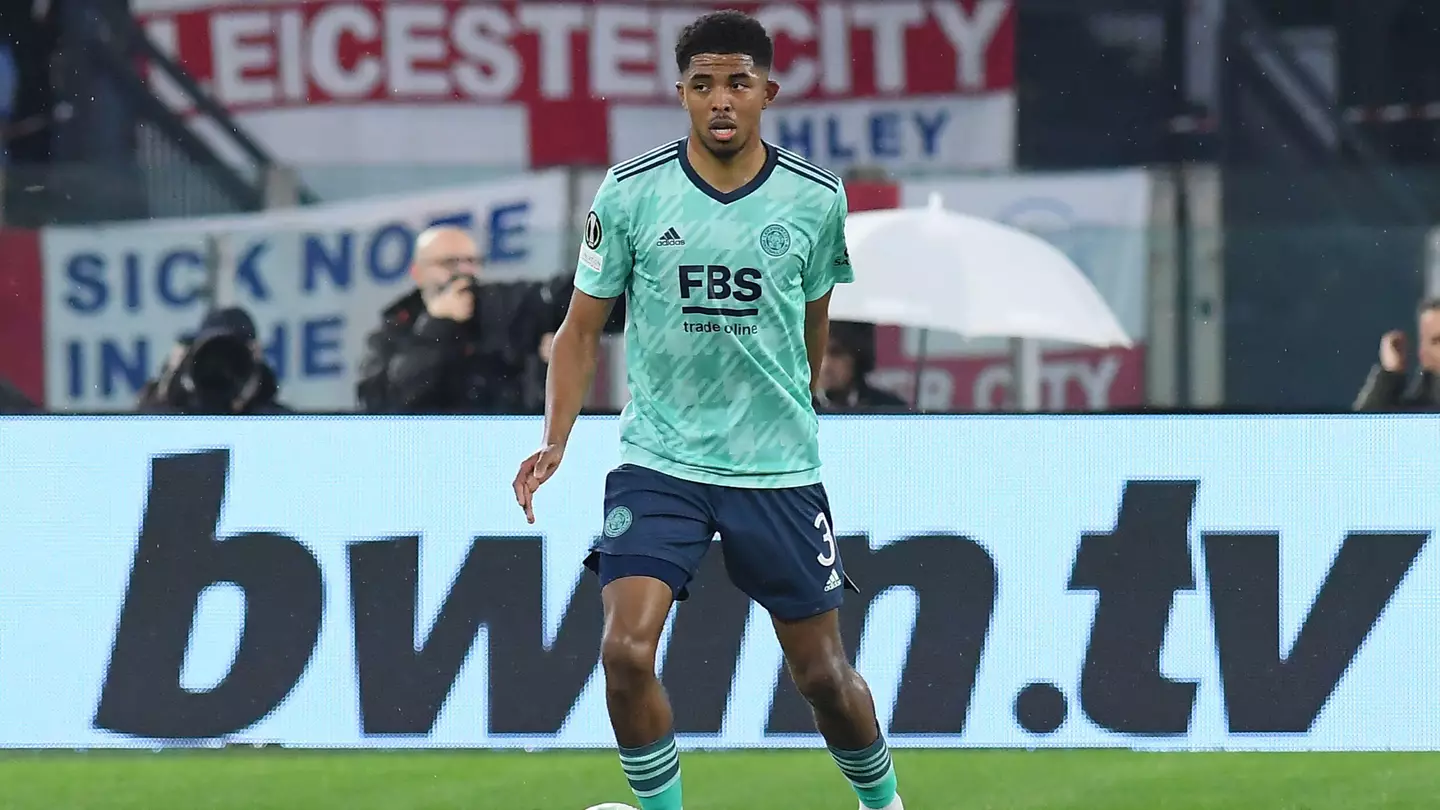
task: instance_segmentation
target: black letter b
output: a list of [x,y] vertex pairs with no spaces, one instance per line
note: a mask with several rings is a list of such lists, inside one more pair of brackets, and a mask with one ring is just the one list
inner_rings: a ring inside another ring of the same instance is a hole
[[[194,454],[154,458],[142,530],[95,721],[97,727],[121,733],[153,738],[209,738],[242,730],[264,717],[286,697],[307,666],[319,634],[323,599],[320,569],[313,556],[293,539],[273,534],[245,534],[218,542],[213,538],[226,485],[229,451],[217,450]],[[180,679],[201,591],[218,582],[233,582],[245,592],[244,629],[232,668],[214,689],[198,693],[182,688]]]

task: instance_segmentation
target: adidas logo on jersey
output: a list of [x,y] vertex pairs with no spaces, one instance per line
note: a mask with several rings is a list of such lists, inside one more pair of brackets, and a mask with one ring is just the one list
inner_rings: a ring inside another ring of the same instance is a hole
[[831,569],[830,575],[825,586],[824,591],[827,593],[841,587],[843,583],[841,578],[837,571],[833,569]]
[[662,247],[683,246],[687,243],[674,227],[668,228],[658,241],[657,245]]

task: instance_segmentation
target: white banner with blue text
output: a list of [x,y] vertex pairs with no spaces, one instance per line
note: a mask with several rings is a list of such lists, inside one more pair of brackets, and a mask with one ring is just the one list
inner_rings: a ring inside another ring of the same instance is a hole
[[471,230],[478,240],[487,279],[548,278],[573,269],[573,247],[568,234],[569,194],[565,171],[557,170],[486,183],[425,193],[226,217],[156,221],[100,227],[57,227],[44,230],[46,406],[57,411],[130,411],[145,380],[155,375],[178,337],[196,330],[206,310],[211,265],[219,269],[216,287],[222,298],[245,308],[255,318],[267,359],[278,374],[284,404],[306,410],[349,410],[355,406],[355,383],[366,334],[379,325],[382,309],[408,292],[414,237],[429,224],[455,224]]

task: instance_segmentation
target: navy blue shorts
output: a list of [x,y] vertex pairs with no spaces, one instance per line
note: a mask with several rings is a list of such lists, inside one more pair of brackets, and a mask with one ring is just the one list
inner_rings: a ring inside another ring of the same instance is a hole
[[737,488],[689,481],[628,463],[610,472],[606,479],[604,532],[584,564],[600,576],[602,587],[617,578],[646,575],[668,583],[678,602],[688,598],[687,587],[710,548],[718,532],[727,573],[734,584],[778,620],[791,621],[812,617],[841,606],[844,589],[857,590],[845,574],[834,535],[828,499],[822,484],[780,489]]

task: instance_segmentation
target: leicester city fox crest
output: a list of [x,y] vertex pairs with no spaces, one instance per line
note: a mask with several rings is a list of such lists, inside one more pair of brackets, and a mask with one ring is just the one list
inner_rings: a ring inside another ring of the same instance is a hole
[[759,242],[762,249],[767,255],[777,258],[784,256],[790,250],[791,238],[788,230],[782,225],[776,223],[768,226],[762,231]]
[[633,521],[633,516],[629,509],[623,506],[617,506],[612,509],[606,517],[603,530],[605,535],[609,537],[617,537],[625,533],[630,527]]

